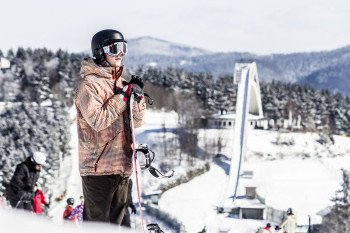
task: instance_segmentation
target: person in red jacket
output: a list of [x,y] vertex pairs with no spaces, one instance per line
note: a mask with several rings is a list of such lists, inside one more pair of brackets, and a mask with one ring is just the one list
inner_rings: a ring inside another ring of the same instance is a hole
[[73,209],[74,202],[74,198],[69,198],[65,201],[67,202],[67,207],[66,205],[65,210],[63,214],[63,219],[66,220],[76,222],[76,217],[72,214],[74,207]]
[[45,197],[43,191],[40,189],[39,189],[37,184],[35,184],[34,191],[35,193],[33,199],[33,212],[39,215],[42,215],[43,211],[42,208],[42,204],[44,204],[48,209],[49,207],[49,205],[45,199]]
[[269,233],[273,233],[271,231],[271,224],[270,223],[266,223],[268,224],[263,228],[263,232]]

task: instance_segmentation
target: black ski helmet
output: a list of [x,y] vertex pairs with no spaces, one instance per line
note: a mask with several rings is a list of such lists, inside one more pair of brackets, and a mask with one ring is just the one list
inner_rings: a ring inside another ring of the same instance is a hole
[[110,29],[106,29],[96,33],[93,37],[91,43],[92,54],[95,58],[97,63],[100,63],[105,60],[105,56],[102,47],[109,45],[116,42],[126,42],[122,33],[116,30]]
[[68,205],[74,205],[74,198],[68,198],[66,201]]
[[287,215],[292,215],[293,213],[293,212],[292,208],[288,208],[287,213]]

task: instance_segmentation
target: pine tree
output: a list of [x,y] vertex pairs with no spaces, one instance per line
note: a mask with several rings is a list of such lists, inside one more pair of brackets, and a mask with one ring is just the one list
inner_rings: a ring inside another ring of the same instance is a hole
[[341,233],[350,232],[350,176],[349,171],[342,169],[342,180],[341,189],[337,191],[335,197],[331,200],[334,204],[331,211],[328,215],[324,217],[322,224],[322,232],[326,233]]

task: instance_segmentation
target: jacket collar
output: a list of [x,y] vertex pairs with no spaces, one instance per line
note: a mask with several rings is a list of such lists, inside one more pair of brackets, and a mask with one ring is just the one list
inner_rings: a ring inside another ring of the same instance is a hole
[[101,78],[112,79],[117,79],[122,76],[123,66],[118,69],[119,68],[111,67],[105,67],[98,65],[94,62],[92,58],[87,58],[82,61],[81,66],[80,75],[81,73],[82,78],[84,78],[89,75],[94,75]]

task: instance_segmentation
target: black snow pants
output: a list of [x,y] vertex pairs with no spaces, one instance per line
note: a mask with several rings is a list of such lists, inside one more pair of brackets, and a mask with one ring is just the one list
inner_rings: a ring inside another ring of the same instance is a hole
[[19,200],[9,199],[10,204],[13,208],[22,209],[30,211],[34,210],[32,208],[32,204],[31,202]]
[[92,221],[107,222],[116,224],[120,225],[124,216],[126,205],[126,201],[128,193],[128,185],[129,177],[123,177],[120,175],[105,175],[101,176],[82,176],[82,182],[84,198],[84,202],[83,221]]

